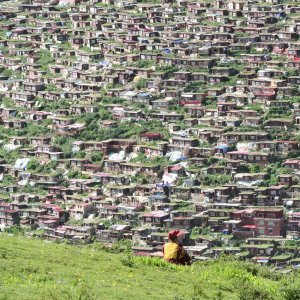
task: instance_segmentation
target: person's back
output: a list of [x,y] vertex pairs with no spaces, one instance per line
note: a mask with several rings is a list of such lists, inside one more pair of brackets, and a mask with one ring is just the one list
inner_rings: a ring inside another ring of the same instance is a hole
[[163,249],[164,255],[164,259],[170,262],[174,263],[178,263],[178,260],[180,255],[181,249],[179,249],[179,247],[182,248],[176,243],[171,241],[165,244]]
[[164,245],[162,250],[163,252],[163,256],[165,260],[171,263],[185,265],[189,265],[191,261],[190,257],[189,256],[186,252],[183,247],[179,242],[177,238],[180,234],[180,230],[173,230],[169,232],[168,236],[169,242],[168,242]]

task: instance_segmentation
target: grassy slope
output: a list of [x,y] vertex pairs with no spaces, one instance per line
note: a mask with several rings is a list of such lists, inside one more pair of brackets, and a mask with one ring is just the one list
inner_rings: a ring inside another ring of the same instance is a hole
[[[135,258],[133,267],[124,266],[124,254],[112,254],[87,247],[83,248],[18,237],[0,235],[0,299],[228,299],[232,300],[240,298],[238,292],[246,286],[258,291],[266,300],[265,292],[273,299],[283,299],[278,292],[282,280],[277,282],[264,276],[253,275],[253,271],[248,270],[238,262],[217,262],[203,263],[189,267],[158,266],[161,261],[142,258]],[[256,295],[254,299],[260,299]]]

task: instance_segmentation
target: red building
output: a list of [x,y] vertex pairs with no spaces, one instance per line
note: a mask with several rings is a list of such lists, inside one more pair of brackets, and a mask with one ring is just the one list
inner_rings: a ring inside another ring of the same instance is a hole
[[259,209],[249,209],[237,211],[232,213],[232,220],[226,221],[224,225],[225,229],[230,231],[235,237],[239,237],[264,236],[284,236],[284,220],[283,209],[257,208]]
[[150,224],[154,226],[157,226],[162,227],[164,224],[164,220],[168,219],[170,217],[168,213],[166,213],[163,211],[151,211],[153,212],[146,213],[142,215],[142,220],[144,224]]
[[275,236],[283,236],[284,232],[284,220],[283,209],[272,209],[263,208],[255,210],[254,224],[255,222],[255,235],[260,236],[258,235]]

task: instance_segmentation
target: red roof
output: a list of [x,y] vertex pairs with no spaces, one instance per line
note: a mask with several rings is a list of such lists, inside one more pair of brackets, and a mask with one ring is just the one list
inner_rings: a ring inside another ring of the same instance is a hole
[[93,176],[104,177],[110,176],[110,174],[106,173],[96,173],[94,174],[93,175]]
[[94,164],[83,164],[84,167],[89,167],[93,168],[102,167],[100,165]]
[[227,153],[230,154],[245,154],[245,155],[249,154],[249,152],[243,151],[231,151]]
[[295,164],[300,163],[300,160],[288,160],[283,163],[287,164]]
[[58,189],[56,190],[66,189],[66,187],[62,186],[52,186],[48,188],[51,189]]
[[199,105],[201,104],[201,101],[197,100],[191,100],[187,101],[180,101],[179,104],[182,105],[188,105],[192,104]]
[[152,212],[146,213],[142,216],[145,217],[161,217],[168,216],[168,214],[163,211],[154,211]]
[[161,137],[161,134],[159,133],[154,133],[148,132],[150,133],[144,133],[140,135],[143,137]]
[[270,189],[280,189],[285,187],[283,185],[279,185],[277,186],[272,186],[268,188]]
[[238,211],[234,211],[233,214],[241,214],[245,212],[245,210],[236,210]]
[[300,62],[300,57],[296,56],[294,56],[293,61],[296,62]]
[[300,212],[292,212],[291,215],[294,216],[300,216]]
[[272,96],[276,94],[273,92],[254,92],[253,94],[256,96]]
[[169,169],[172,171],[178,171],[184,168],[180,165],[176,165],[174,166],[173,166]]
[[242,228],[253,229],[255,229],[255,225],[246,225],[242,226]]
[[4,210],[0,210],[0,212],[9,213],[14,213],[18,212],[18,210],[6,209]]

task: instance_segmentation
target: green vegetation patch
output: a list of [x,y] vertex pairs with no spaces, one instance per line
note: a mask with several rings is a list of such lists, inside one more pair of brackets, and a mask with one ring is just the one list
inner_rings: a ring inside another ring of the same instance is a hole
[[299,296],[299,276],[295,274],[285,275],[272,272],[268,269],[249,262],[241,262],[232,258],[224,257],[214,261],[196,263],[190,267],[182,267],[169,264],[158,258],[140,257],[134,257],[126,251],[118,254],[111,253],[100,244],[94,244],[86,246],[73,246],[32,239],[27,239],[21,236],[14,236],[0,235],[0,266],[1,270],[0,279],[0,287],[1,299],[298,299],[290,296]]

